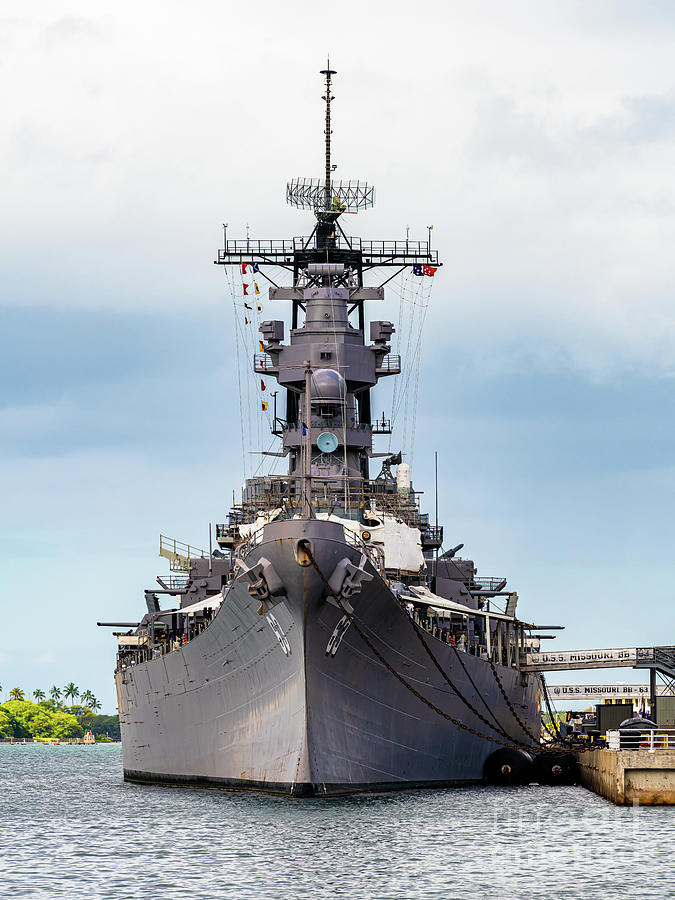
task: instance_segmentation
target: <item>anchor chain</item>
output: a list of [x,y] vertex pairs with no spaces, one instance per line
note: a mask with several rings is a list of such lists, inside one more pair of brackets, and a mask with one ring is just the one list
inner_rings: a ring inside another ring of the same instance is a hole
[[454,643],[451,646],[454,652],[456,658],[463,670],[467,678],[471,684],[476,694],[480,699],[488,712],[492,717],[500,728],[504,730],[495,714],[488,704],[484,696],[480,691],[465,664],[460,653]]
[[308,546],[307,554],[313,567],[326,588],[356,631],[374,655],[387,670],[410,692],[435,713],[459,728],[480,738],[499,745],[513,749],[533,749],[526,745],[510,740],[506,741],[491,735],[485,734],[469,726],[445,712],[424,696],[405,679],[380,653],[359,625],[352,614],[348,612],[341,599],[331,587],[316,561],[310,548]]
[[510,701],[506,693],[501,680],[492,660],[488,655],[488,661],[497,684],[502,695],[510,711],[520,727],[531,739],[536,740],[527,726],[523,722]]
[[421,630],[413,620],[408,617],[411,623],[413,630],[435,667],[457,696],[477,718],[481,721],[489,728],[500,733],[509,740],[514,741],[515,739],[505,731],[498,722],[496,727],[492,724],[465,698],[444,670],[430,649],[423,636]]

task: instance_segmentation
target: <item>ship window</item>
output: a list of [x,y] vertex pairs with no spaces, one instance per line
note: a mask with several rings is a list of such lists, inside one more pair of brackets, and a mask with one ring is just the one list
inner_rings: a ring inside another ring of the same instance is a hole
[[332,357],[332,353],[330,352],[321,352],[320,355],[321,360],[330,360]]

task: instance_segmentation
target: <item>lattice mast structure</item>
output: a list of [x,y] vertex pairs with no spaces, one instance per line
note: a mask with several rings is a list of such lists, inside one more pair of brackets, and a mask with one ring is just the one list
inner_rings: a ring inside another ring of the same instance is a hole
[[334,98],[331,94],[331,76],[338,73],[330,68],[330,60],[328,59],[326,69],[320,72],[325,75],[326,87],[326,92],[322,99],[324,99],[326,106],[325,137],[325,154],[326,158],[325,179],[325,193],[324,208],[327,212],[330,208],[332,195],[331,190],[332,169],[331,164],[331,102]]

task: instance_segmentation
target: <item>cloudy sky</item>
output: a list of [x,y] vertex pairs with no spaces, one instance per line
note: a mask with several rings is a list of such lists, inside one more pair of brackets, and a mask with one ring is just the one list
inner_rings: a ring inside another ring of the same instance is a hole
[[[30,689],[73,680],[113,709],[114,640],[95,626],[97,619],[135,619],[143,607],[143,591],[166,566],[157,556],[158,532],[206,545],[209,522],[221,521],[242,473],[232,309],[222,271],[211,264],[226,221],[232,235],[279,238],[305,233],[312,223],[283,202],[288,177],[321,175],[323,129],[320,76],[327,52],[335,69],[334,139],[337,176],[367,179],[377,187],[377,207],[347,224],[368,238],[424,237],[429,224],[445,265],[436,277],[425,330],[413,478],[432,504],[434,449],[440,458],[440,505],[448,546],[462,541],[485,575],[508,576],[526,618],[567,625],[560,648],[675,643],[673,539],[675,335],[673,238],[675,234],[675,6],[669,0],[530,2],[317,3],[99,2],[39,0],[0,17],[0,155],[3,172],[0,256],[0,403],[2,604],[5,638],[0,649],[0,684]],[[396,315],[397,300],[371,316]],[[598,674],[633,681],[635,672]]]

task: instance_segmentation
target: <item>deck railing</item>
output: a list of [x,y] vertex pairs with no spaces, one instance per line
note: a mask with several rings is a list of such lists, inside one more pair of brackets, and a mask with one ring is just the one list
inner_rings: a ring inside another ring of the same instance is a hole
[[401,368],[401,359],[400,355],[394,354],[387,354],[376,367],[376,371],[380,372],[385,371],[399,372]]
[[651,752],[662,749],[671,750],[675,749],[675,728],[658,728],[622,728],[607,731],[606,735],[608,748],[612,750],[641,750]]
[[[347,526],[343,526],[345,539],[347,543],[366,555],[375,569],[384,577],[385,569],[384,553],[382,548],[378,546],[364,543],[360,533],[351,529]],[[262,541],[264,532],[264,523],[253,530],[249,537],[236,546],[236,555],[239,559],[243,559]]]
[[208,557],[208,552],[196,547],[160,534],[159,555],[169,560],[171,571],[190,572],[190,559]]
[[477,590],[483,590],[489,592],[496,590],[500,586],[505,585],[505,579],[493,577],[474,577],[473,582]]

